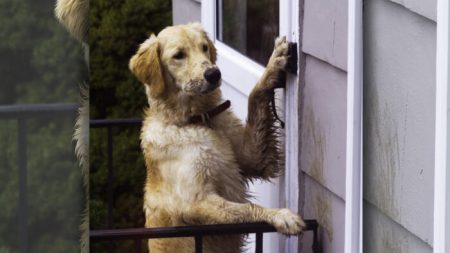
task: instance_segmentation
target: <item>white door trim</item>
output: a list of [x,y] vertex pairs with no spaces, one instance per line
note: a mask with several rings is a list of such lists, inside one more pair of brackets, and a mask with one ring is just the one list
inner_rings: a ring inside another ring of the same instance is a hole
[[443,253],[450,252],[450,176],[449,167],[450,148],[449,150],[450,139],[449,130],[450,124],[449,120],[450,104],[449,105],[450,92],[449,88],[450,84],[450,78],[449,74],[450,64],[450,22],[449,18],[450,14],[450,5],[448,0],[437,0],[437,37],[436,60],[436,113],[435,146],[435,179],[434,202],[434,235],[433,244],[435,253]]
[[216,25],[215,21],[216,15],[216,1],[212,0],[207,0],[209,1],[201,1],[201,22],[203,27],[213,41],[215,41],[216,35]]
[[346,153],[346,189],[345,220],[345,253],[353,253],[362,252],[362,87],[363,77],[362,24],[362,0],[349,0],[348,7],[348,58],[347,89],[347,120]]
[[[288,74],[287,79],[286,88],[284,94],[285,143],[285,164],[284,189],[284,194],[285,206],[291,210],[297,213],[299,212],[299,192],[300,188],[299,181],[299,139],[300,135],[299,128],[299,87],[298,78],[299,68],[305,66],[298,66],[297,71],[297,75]],[[279,8],[280,26],[280,36],[286,36],[287,40],[291,42],[297,43],[297,59],[300,59],[299,36],[299,0],[281,0]],[[281,252],[294,252],[298,251],[299,245],[298,237],[285,237],[283,248]]]

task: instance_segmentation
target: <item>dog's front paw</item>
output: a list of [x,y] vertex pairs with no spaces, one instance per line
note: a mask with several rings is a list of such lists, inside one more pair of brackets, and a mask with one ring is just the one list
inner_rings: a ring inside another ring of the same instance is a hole
[[283,234],[288,235],[296,235],[300,233],[306,226],[306,225],[300,216],[294,213],[288,209],[279,209],[272,218],[270,223],[277,229],[277,231]]
[[279,70],[285,70],[286,67],[288,62],[289,52],[289,44],[285,36],[281,37],[278,37],[275,41],[274,51],[273,52],[270,59],[268,64],[268,68],[273,68]]

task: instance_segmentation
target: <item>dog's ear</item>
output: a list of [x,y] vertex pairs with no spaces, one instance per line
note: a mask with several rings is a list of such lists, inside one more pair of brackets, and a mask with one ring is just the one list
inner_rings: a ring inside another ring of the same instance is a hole
[[150,92],[150,96],[155,98],[162,94],[164,90],[165,84],[162,67],[160,60],[159,44],[156,36],[152,34],[150,38],[140,45],[138,52],[132,57],[129,63],[129,67],[132,73],[143,83],[148,86]]
[[206,32],[204,32],[204,34],[207,40],[209,49],[210,57],[211,62],[214,64],[216,64],[217,56],[217,51],[214,45],[214,44],[209,38]]
[[210,59],[213,64],[216,64],[217,56],[217,51],[212,41],[208,36],[207,32],[203,29],[202,25],[198,22],[194,22],[187,25],[189,25],[196,30],[202,33],[205,37],[208,43],[208,47],[210,52]]

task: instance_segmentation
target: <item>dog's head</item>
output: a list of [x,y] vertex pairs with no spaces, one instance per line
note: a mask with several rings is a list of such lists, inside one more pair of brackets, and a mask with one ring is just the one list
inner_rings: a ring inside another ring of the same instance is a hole
[[207,94],[220,86],[221,80],[221,74],[219,70],[215,65],[216,61],[216,49],[199,23],[190,23],[192,24],[174,26],[166,28],[159,33],[158,36],[152,35],[144,43],[140,45],[138,52],[131,58],[129,65],[130,69],[139,80],[146,85],[147,95],[152,98],[157,98],[166,92],[175,90],[190,96],[194,96]]

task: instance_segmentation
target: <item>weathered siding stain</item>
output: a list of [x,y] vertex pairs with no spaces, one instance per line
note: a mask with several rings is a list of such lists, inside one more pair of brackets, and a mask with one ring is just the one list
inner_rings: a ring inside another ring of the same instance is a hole
[[305,145],[309,147],[309,149],[305,151],[311,158],[311,176],[319,182],[324,185],[325,181],[323,173],[324,153],[325,145],[324,140],[325,142],[323,131],[316,118],[315,118],[313,110],[309,107],[304,115],[304,130],[302,134]]
[[[346,73],[340,69],[311,55],[306,55],[305,84],[302,93],[303,101],[301,117],[302,117],[300,167],[303,172],[304,182],[300,191],[304,200],[301,209],[305,216],[318,220],[321,226],[319,230],[320,244],[324,252],[343,252],[344,248],[345,199],[345,162],[346,118]],[[335,35],[336,40],[341,40],[342,32],[336,31]],[[302,246],[303,252],[310,252],[310,248]],[[304,240],[302,245],[310,245],[309,241]],[[336,30],[338,25],[336,22]]]
[[[366,97],[365,122],[371,122],[365,125],[364,136],[364,140],[370,140],[369,144],[364,147],[364,164],[363,168],[368,172],[365,175],[363,192],[374,197],[373,201],[376,206],[386,213],[393,217],[398,217],[399,213],[395,201],[395,180],[397,172],[400,168],[400,160],[399,139],[397,125],[397,120],[392,114],[391,110],[386,101],[379,97],[376,86],[368,85],[366,93],[371,95]],[[375,168],[371,165],[377,164],[381,166]]]
[[320,225],[319,232],[321,233],[325,232],[327,235],[330,242],[334,241],[333,240],[333,233],[332,214],[330,204],[330,200],[322,191],[318,191],[314,193],[314,199],[313,203],[314,211],[317,215],[316,219],[317,219]]
[[[302,134],[306,145],[310,148],[306,151],[311,158],[311,176],[319,183],[323,185],[325,181],[323,172],[324,166],[324,157],[326,145],[322,128],[314,116],[314,113],[312,109],[307,109],[304,115],[304,130]],[[326,233],[331,242],[333,239],[333,234],[332,215],[330,205],[330,198],[321,191],[315,191],[312,204],[314,212],[317,216],[316,218],[319,222],[321,231]]]

